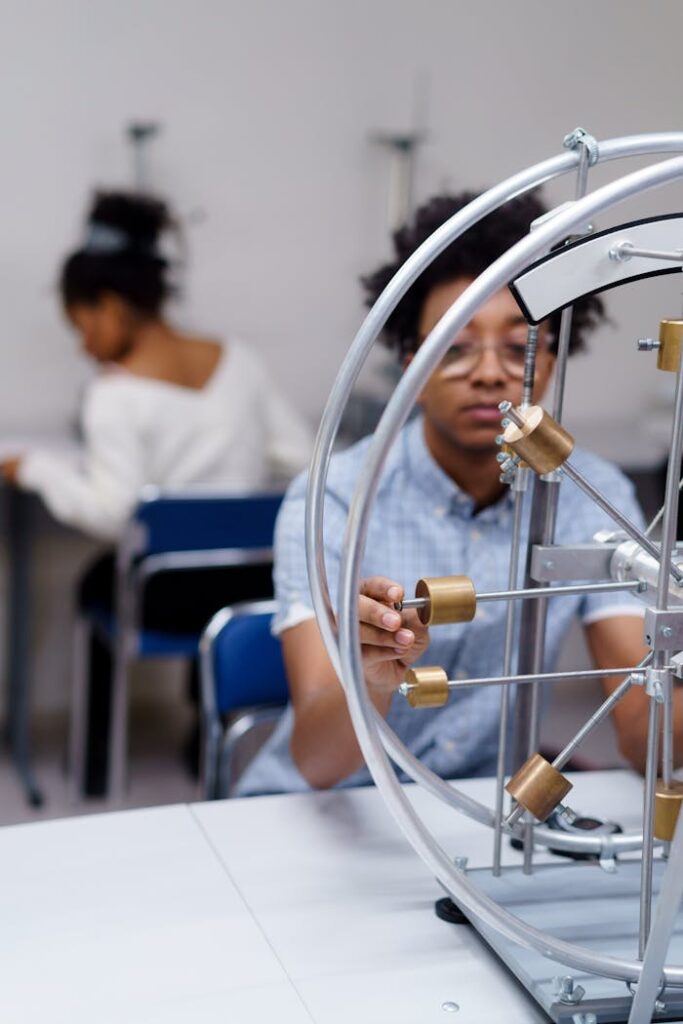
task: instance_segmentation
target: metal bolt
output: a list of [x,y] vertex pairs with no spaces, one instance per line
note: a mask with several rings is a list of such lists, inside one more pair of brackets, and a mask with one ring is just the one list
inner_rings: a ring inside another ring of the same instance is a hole
[[660,341],[650,338],[642,338],[637,340],[637,350],[642,352],[645,351],[647,352],[656,350],[660,348]]
[[510,426],[511,422],[510,418],[504,417],[501,422],[501,426],[505,429]]
[[460,1008],[458,1004],[452,1001],[446,1001],[441,1004],[441,1008],[443,1012],[453,1013],[458,1012]]
[[512,407],[512,403],[508,400],[504,400],[499,403],[498,408],[500,412],[505,413],[509,411]]
[[496,456],[496,461],[501,464],[507,462],[509,458],[507,454],[503,452],[499,452]]
[[455,856],[453,859],[454,866],[461,871],[466,871],[468,863],[468,857],[464,856]]
[[580,1003],[585,994],[585,990],[582,986],[574,984],[574,979],[571,975],[555,978],[556,990],[560,1002],[571,1005]]
[[550,560],[545,560],[543,564],[544,564],[544,568],[548,569],[549,570],[554,569],[555,565],[554,561]]
[[670,638],[673,634],[673,630],[671,626],[663,625],[660,629],[661,635],[666,638]]
[[503,444],[505,440],[503,434],[498,434],[500,435],[497,435],[495,440],[497,445],[501,445]]

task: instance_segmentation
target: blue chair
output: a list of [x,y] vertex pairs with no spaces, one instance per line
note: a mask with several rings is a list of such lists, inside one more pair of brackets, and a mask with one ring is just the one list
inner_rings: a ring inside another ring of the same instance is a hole
[[204,799],[213,799],[229,796],[234,774],[233,759],[241,740],[258,725],[277,720],[289,696],[280,640],[269,631],[276,605],[273,600],[243,603],[222,609],[214,616],[204,632],[200,645],[200,671],[202,702],[202,779]]
[[162,572],[271,564],[275,520],[283,495],[262,493],[245,495],[211,493],[198,489],[173,494],[147,488],[122,537],[116,553],[116,575],[113,613],[100,609],[91,609],[77,619],[70,744],[70,765],[77,791],[83,778],[86,761],[88,664],[91,631],[95,629],[113,653],[112,700],[108,767],[109,793],[116,799],[124,794],[127,770],[127,730],[129,671],[132,661],[156,657],[195,658],[199,649],[200,634],[177,634],[143,629],[142,619],[143,597],[147,583]]

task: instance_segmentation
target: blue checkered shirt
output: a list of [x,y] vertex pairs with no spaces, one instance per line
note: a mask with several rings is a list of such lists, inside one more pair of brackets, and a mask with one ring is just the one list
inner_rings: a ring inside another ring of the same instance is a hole
[[[471,577],[478,592],[507,590],[512,524],[512,497],[509,491],[495,504],[476,512],[474,503],[437,464],[426,447],[421,416],[403,428],[387,460],[371,519],[363,564],[363,576],[384,575],[401,583],[410,597],[419,577],[463,574]],[[415,755],[444,778],[495,774],[501,692],[498,687],[458,690],[443,708],[413,710],[401,696],[395,694],[386,720]],[[417,664],[441,665],[452,679],[501,674],[507,603],[481,603],[471,624],[433,627],[429,649]],[[305,474],[293,481],[277,521],[275,547],[275,584],[278,609],[273,628],[277,634],[313,616],[304,549]],[[332,458],[325,501],[325,556],[332,597],[336,601],[341,550],[349,503],[371,439],[367,438]],[[272,736],[246,771],[238,788],[241,795],[305,790],[309,788],[292,761],[289,747],[293,711],[288,708]],[[642,605],[629,593],[612,593],[559,597],[549,603],[546,639],[546,670],[552,670],[564,633],[576,615],[586,624],[618,614],[642,614]],[[590,542],[597,531],[615,525],[570,479],[562,479],[555,540],[566,545]],[[639,526],[643,520],[631,484],[616,467],[589,453],[575,449],[571,461],[609,500]],[[339,784],[343,786],[367,784],[371,778],[364,767]],[[531,487],[525,498],[528,513]]]

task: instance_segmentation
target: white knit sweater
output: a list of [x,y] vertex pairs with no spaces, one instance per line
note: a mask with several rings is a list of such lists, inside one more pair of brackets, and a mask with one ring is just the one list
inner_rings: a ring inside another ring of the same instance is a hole
[[262,488],[272,476],[290,477],[305,466],[310,455],[310,434],[301,417],[290,407],[270,377],[261,359],[239,342],[230,342],[209,382],[200,390],[136,376],[114,367],[106,369],[88,389],[83,408],[84,451],[80,467],[48,451],[29,451],[20,463],[18,484],[39,494],[56,519],[108,540],[118,537],[145,484],[174,490],[196,484],[232,490],[252,490]]

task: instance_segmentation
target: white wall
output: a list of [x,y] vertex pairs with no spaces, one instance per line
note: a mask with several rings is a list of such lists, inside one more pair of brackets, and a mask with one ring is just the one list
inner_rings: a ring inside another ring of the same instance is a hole
[[[678,0],[609,0],[464,2],[457,0],[139,0],[3,0],[0,50],[4,87],[0,95],[4,197],[0,287],[5,331],[0,393],[0,429],[59,423],[72,416],[83,369],[59,316],[53,286],[60,257],[78,239],[80,219],[91,186],[128,183],[132,169],[122,129],[130,119],[158,118],[165,130],[152,152],[153,179],[183,212],[202,208],[206,219],[190,230],[192,266],[183,318],[200,328],[247,336],[265,349],[285,386],[314,419],[362,312],[357,277],[386,253],[387,155],[367,142],[371,130],[411,128],[416,80],[427,82],[429,141],[421,151],[417,180],[418,199],[445,185],[455,188],[493,183],[521,166],[558,151],[564,133],[580,123],[602,138],[643,130],[680,128],[680,49],[683,9]],[[628,340],[640,331],[654,331],[658,316],[680,311],[678,279],[608,297],[618,326],[604,331],[591,358],[580,366],[569,410],[590,418],[610,416],[625,400],[648,409],[662,384],[655,373],[645,373]],[[667,198],[660,194],[639,202],[638,211],[658,208]],[[555,198],[567,196],[570,183],[550,189]]]
[[[601,138],[641,131],[682,128],[680,50],[683,8],[678,0],[574,0],[570,3],[521,0],[172,0],[0,0],[1,129],[3,142],[0,289],[3,329],[0,381],[0,436],[35,427],[60,427],[73,418],[85,368],[59,315],[54,286],[59,260],[77,241],[90,188],[131,183],[131,163],[123,128],[132,118],[161,120],[165,131],[152,150],[152,179],[183,214],[201,208],[206,216],[189,231],[192,258],[186,301],[177,316],[201,329],[242,335],[263,347],[287,391],[315,420],[363,311],[357,277],[386,255],[387,155],[367,141],[371,132],[412,129],[416,82],[426,83],[428,140],[420,152],[415,193],[421,200],[437,189],[484,186],[559,150],[563,135],[580,123]],[[601,332],[590,357],[579,360],[570,374],[569,420],[579,433],[603,448],[630,444],[628,435],[597,429],[595,421],[645,421],[668,387],[645,356],[636,356],[631,339],[655,331],[659,317],[681,312],[679,278],[670,278],[607,297],[615,323]],[[43,574],[45,595],[36,651],[41,699],[52,689],[62,700],[66,677],[64,575],[59,586]],[[679,187],[641,200],[614,219],[683,205],[683,190]],[[571,194],[569,181],[548,191],[557,201]],[[593,175],[600,183],[615,172],[612,166]]]

